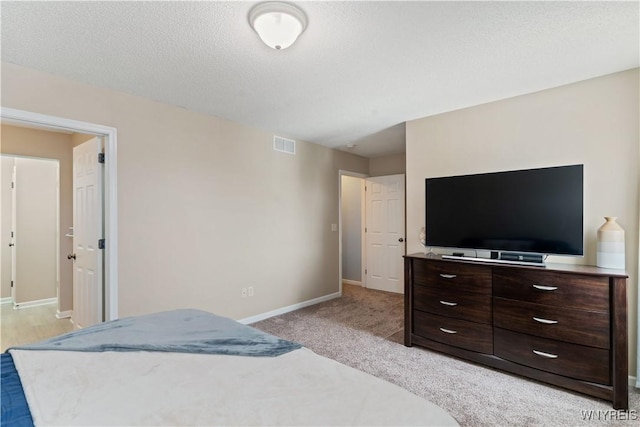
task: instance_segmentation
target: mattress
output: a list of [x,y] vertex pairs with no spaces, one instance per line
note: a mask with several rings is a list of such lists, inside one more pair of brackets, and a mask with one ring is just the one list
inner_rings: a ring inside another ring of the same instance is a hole
[[[149,351],[149,342],[144,343],[146,350],[135,351],[127,344],[124,351],[114,351],[113,342],[106,346],[107,351],[78,351],[77,342],[72,345],[75,350],[51,350],[51,342],[43,346],[10,350],[34,424],[51,426],[210,425],[431,425],[443,426],[457,425],[456,421],[442,408],[395,385],[316,354],[307,348],[296,346],[282,354],[263,356],[209,352],[163,351]],[[73,342],[76,337],[73,333],[54,342]],[[234,341],[224,328],[224,342]],[[275,342],[280,349],[283,345],[268,337],[260,341]],[[91,348],[98,347],[92,337]],[[3,376],[3,401],[5,384]]]

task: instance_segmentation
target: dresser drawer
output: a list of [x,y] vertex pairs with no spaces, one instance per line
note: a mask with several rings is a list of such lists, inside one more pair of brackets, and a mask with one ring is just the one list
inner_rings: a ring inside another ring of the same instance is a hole
[[609,283],[607,277],[589,276],[554,272],[525,270],[516,271],[512,269],[508,270],[500,268],[494,268],[493,275],[493,284],[494,296],[562,307],[572,307],[590,311],[609,312]]
[[469,264],[457,263],[444,261],[427,263],[413,260],[413,275],[414,283],[431,287],[437,289],[454,289],[458,291],[491,294],[491,268],[486,266],[480,266]]
[[425,313],[420,311],[414,310],[413,314],[414,318],[414,333],[424,338],[465,349],[482,353],[492,354],[493,350],[493,331],[490,325],[482,324]]
[[596,347],[608,349],[610,345],[609,322],[609,317],[607,313],[586,311],[569,308],[563,308],[500,298],[494,298],[493,305],[494,309],[493,322],[494,327],[516,331],[547,338]]
[[567,343],[504,330],[499,328],[494,328],[494,355],[519,364],[576,379],[610,385],[611,381],[609,373],[609,351],[602,349]]
[[414,308],[423,311],[444,316],[481,323],[491,324],[492,320],[491,309],[492,300],[490,295],[484,294],[460,292],[454,289],[442,289],[440,290],[424,286],[414,285],[413,298]]

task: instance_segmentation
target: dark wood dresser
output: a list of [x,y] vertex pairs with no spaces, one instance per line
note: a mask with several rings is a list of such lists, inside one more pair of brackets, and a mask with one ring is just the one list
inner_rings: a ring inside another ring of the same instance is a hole
[[624,271],[603,269],[590,266],[557,264],[547,264],[543,267],[476,262],[416,254],[405,256],[405,346],[414,344],[499,369],[611,401],[615,409],[628,410],[628,377],[626,275]]

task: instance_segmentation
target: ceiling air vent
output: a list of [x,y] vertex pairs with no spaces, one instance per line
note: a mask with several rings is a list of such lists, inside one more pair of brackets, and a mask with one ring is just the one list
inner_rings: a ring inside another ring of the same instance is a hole
[[273,140],[274,144],[274,150],[291,154],[295,154],[295,145],[296,141],[277,136],[274,136]]

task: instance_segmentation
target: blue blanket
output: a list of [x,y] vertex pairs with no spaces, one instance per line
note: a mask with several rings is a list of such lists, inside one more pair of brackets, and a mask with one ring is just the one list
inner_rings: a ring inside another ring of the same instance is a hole
[[204,311],[189,309],[182,309],[135,317],[124,318],[99,324],[33,344],[15,347],[11,349],[36,350],[60,350],[93,352],[108,351],[151,351],[270,357],[278,356],[299,348],[300,344],[282,339],[237,322],[231,319],[215,315]]
[[33,427],[33,422],[19,376],[17,372],[11,354],[0,354],[0,375],[1,395],[0,400],[1,406],[0,425],[3,427]]

